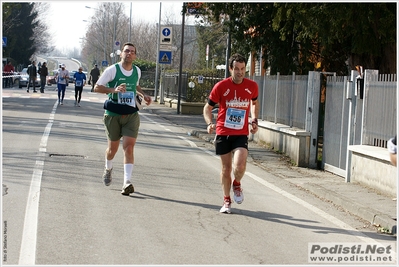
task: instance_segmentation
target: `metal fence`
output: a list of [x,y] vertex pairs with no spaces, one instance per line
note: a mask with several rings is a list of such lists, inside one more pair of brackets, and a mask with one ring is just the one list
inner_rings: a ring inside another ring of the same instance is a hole
[[[357,79],[357,72],[353,71],[350,77],[327,76],[326,83],[325,105],[320,114],[319,127],[309,127],[309,123],[314,123],[318,120],[308,121],[307,117],[311,112],[311,103],[320,101],[319,94],[314,94],[315,90],[321,93],[322,83],[314,85],[314,79],[307,75],[269,75],[250,77],[259,85],[259,96],[260,108],[259,119],[286,125],[294,129],[301,129],[313,132],[317,129],[321,129],[322,167],[339,175],[344,176],[346,169],[348,150],[348,145],[368,145],[386,148],[387,140],[396,134],[397,120],[396,116],[397,98],[397,86],[396,75],[380,75],[374,70],[366,70],[364,78],[364,91]],[[200,97],[206,99],[214,84],[224,78],[220,77],[204,77],[204,85],[199,89],[198,75],[186,73],[182,75],[183,82],[181,97],[184,100],[190,99],[192,92],[188,85],[189,81],[195,81],[196,90],[201,90]],[[165,97],[174,98],[178,97],[178,73],[173,74],[164,74],[162,78],[162,85]],[[317,138],[319,133],[310,133]],[[312,84],[313,88],[309,88]]]
[[[387,147],[387,141],[396,134],[397,120],[396,116],[397,98],[397,89],[396,75],[378,75],[376,70],[366,70],[364,79],[356,79],[348,77],[328,77],[327,84],[326,109],[324,138],[323,147],[323,164],[324,168],[343,176],[347,168],[348,144],[353,145],[367,145],[385,148]],[[351,89],[355,94],[351,95]],[[352,130],[348,128],[351,126]]]
[[364,109],[362,128],[362,136],[361,143],[364,145],[368,145],[387,148],[387,140],[393,136],[396,132],[397,123],[396,114],[397,88],[396,75],[377,75],[371,72],[366,78],[364,92],[363,110]]
[[261,91],[259,99],[261,104],[260,115],[260,119],[273,122],[287,125],[291,127],[297,127],[295,128],[305,129],[306,111],[307,91],[308,75],[290,75],[284,76],[277,74],[279,75],[265,75],[263,81],[255,79]]
[[[322,166],[339,175],[344,175],[346,168],[346,163],[348,152],[348,135],[351,134],[351,145],[368,145],[386,148],[387,140],[396,134],[396,128],[397,86],[396,75],[378,75],[374,70],[366,70],[363,93],[360,85],[355,78],[353,83],[350,77],[344,77],[328,76],[326,83],[326,94],[324,110],[320,113],[321,119],[319,123],[322,127]],[[301,129],[311,129],[306,124],[307,104],[321,100],[313,97],[309,91],[308,84],[310,84],[308,76],[298,76],[294,74],[287,76],[276,75],[251,78],[258,83],[260,90],[260,119]],[[356,95],[350,96],[351,90],[355,90]],[[349,110],[352,104],[353,111]],[[348,126],[351,125],[351,132]],[[349,120],[354,117],[353,121]]]
[[153,71],[141,71],[140,85],[142,88],[146,88],[151,89],[155,88],[155,72]]
[[[164,97],[171,98],[176,98],[176,100],[178,96],[179,84],[179,74],[177,73],[164,73],[162,77],[162,88],[164,95]],[[182,78],[183,84],[181,94],[181,98],[185,100],[187,96],[188,73],[186,72],[183,73],[182,74]]]
[[[209,94],[213,87],[216,83],[225,77],[220,73],[210,73],[203,75],[196,73],[182,72],[182,87],[181,91],[180,96],[183,101],[192,102],[205,102]],[[164,97],[169,98],[173,98],[177,99],[178,95],[179,85],[179,73],[164,73],[162,76],[162,85]],[[193,87],[189,87],[190,83]]]

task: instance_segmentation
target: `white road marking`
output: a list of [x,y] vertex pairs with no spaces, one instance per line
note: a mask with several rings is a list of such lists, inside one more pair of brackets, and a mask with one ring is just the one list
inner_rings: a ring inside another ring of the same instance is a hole
[[188,143],[191,147],[196,148],[197,148],[197,145],[193,142],[182,136],[177,136]]
[[44,131],[40,144],[39,151],[33,171],[27,202],[24,223],[19,260],[19,265],[35,265],[36,248],[37,240],[37,235],[38,215],[40,195],[40,191],[44,162],[48,139],[53,123],[54,117],[57,107],[58,101],[56,101],[49,117],[49,121]]

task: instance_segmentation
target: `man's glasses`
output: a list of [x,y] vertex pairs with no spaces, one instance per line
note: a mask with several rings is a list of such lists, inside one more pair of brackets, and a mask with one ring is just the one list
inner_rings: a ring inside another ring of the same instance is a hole
[[129,54],[127,53],[136,54],[135,50],[131,50],[127,49],[123,51],[124,53]]

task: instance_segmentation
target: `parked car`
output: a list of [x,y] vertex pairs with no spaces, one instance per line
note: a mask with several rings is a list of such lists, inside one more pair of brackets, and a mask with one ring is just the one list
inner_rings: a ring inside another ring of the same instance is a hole
[[[29,79],[29,75],[27,73],[27,68],[25,68],[20,72],[19,81],[19,88],[26,87],[28,87],[27,86]],[[38,73],[37,76],[35,83],[35,86],[40,88],[40,76]],[[30,88],[32,86],[33,88],[33,84],[31,82],[29,85]]]
[[74,75],[76,72],[77,71],[69,71],[69,76],[68,85],[70,83],[74,83],[75,82]]
[[15,87],[19,85],[20,75],[20,73],[19,72],[15,72],[11,75],[13,75],[12,79],[13,87]]
[[49,86],[53,84],[57,84],[56,83],[55,77],[57,73],[57,70],[52,70],[54,71],[50,71],[50,72],[46,79],[48,80],[46,81]]

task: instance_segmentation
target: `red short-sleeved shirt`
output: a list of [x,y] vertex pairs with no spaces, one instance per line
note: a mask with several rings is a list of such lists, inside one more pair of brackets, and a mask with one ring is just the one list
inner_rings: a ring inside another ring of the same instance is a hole
[[208,99],[219,105],[219,110],[216,125],[216,135],[249,135],[248,120],[250,113],[251,101],[258,99],[258,87],[257,83],[245,77],[240,85],[233,82],[231,76],[217,83],[213,88]]

